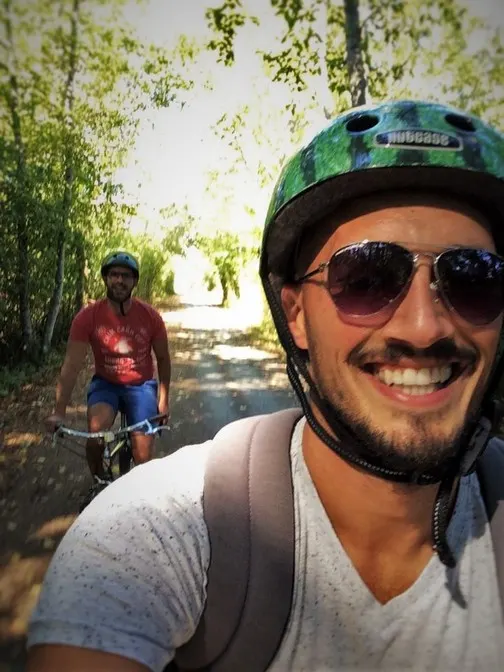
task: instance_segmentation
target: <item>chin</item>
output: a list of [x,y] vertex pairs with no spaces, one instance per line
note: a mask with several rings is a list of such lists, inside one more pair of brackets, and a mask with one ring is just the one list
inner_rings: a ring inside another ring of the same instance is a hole
[[372,448],[379,455],[386,455],[394,460],[397,467],[405,470],[434,471],[453,458],[459,451],[465,423],[436,424],[421,422],[399,427],[385,433],[377,431],[373,432]]

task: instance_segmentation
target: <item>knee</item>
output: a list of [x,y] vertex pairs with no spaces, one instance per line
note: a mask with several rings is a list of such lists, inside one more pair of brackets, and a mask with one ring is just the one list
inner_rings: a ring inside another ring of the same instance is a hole
[[135,463],[138,464],[144,463],[152,459],[153,455],[153,443],[151,439],[145,440],[148,437],[133,437],[132,444],[132,450]]
[[148,449],[143,448],[141,449],[133,450],[133,455],[135,464],[141,464],[151,460],[152,458],[152,452]]

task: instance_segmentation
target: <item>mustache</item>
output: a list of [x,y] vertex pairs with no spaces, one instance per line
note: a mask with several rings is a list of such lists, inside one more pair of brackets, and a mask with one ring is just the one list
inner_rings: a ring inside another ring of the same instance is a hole
[[388,343],[383,349],[365,350],[365,344],[358,344],[350,353],[347,359],[349,364],[360,367],[378,361],[384,361],[391,364],[399,362],[401,358],[416,359],[429,359],[437,361],[442,364],[449,360],[455,360],[469,367],[475,367],[479,359],[479,355],[475,349],[464,346],[458,346],[452,339],[444,338],[425,348],[418,348],[406,342],[396,341]]

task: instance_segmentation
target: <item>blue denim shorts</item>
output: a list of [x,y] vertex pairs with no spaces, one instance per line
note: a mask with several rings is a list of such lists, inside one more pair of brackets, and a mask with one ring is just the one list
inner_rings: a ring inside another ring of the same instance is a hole
[[155,415],[158,413],[157,399],[158,385],[157,381],[153,379],[138,385],[118,384],[111,383],[100,377],[95,375],[90,382],[87,394],[87,403],[89,407],[99,403],[106,403],[112,407],[115,414],[120,410],[125,412],[128,425],[135,424]]

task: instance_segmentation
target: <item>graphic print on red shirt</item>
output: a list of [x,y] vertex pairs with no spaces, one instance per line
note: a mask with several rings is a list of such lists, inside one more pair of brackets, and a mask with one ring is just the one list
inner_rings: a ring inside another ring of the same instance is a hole
[[154,377],[154,366],[152,356],[152,341],[167,339],[166,328],[160,315],[153,307],[137,299],[132,299],[131,308],[125,316],[116,314],[105,298],[82,309],[75,317],[71,326],[69,339],[74,341],[89,342],[93,351],[95,362],[95,373],[110,382],[121,384],[140,384]]

